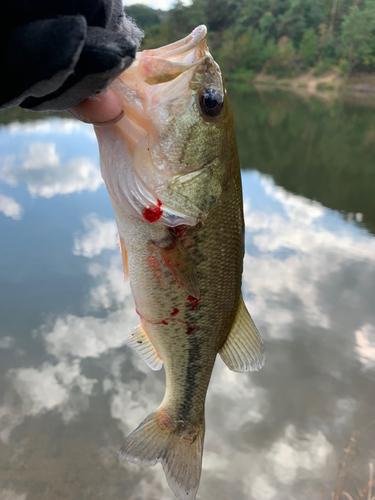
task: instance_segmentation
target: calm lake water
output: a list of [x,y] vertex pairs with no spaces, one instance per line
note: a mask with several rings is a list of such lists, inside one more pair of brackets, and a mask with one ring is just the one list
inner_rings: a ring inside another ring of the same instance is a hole
[[[232,374],[218,358],[207,396],[205,453],[199,500],[256,500],[319,499],[323,480],[327,476],[327,487],[322,498],[329,499],[341,453],[353,431],[365,427],[375,416],[375,109],[339,102],[327,103],[281,91],[258,91],[231,85],[229,92],[235,120],[242,164],[246,226],[246,252],[243,281],[245,301],[266,342],[267,362],[263,371],[253,374]],[[117,452],[125,436],[159,405],[164,393],[164,372],[152,372],[142,360],[121,342],[138,322],[128,284],[124,285],[112,206],[100,176],[96,140],[91,127],[64,116],[60,118],[17,112],[1,114],[0,139],[0,318],[0,500],[173,500],[160,465],[146,469],[117,461]],[[369,460],[375,462],[375,425],[364,431],[359,440],[362,450],[352,466],[347,489],[354,497],[367,480]]]

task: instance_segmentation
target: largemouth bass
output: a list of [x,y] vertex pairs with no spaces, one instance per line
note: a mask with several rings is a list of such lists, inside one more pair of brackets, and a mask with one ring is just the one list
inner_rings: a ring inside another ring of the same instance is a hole
[[244,247],[244,228],[241,177],[233,121],[221,72],[208,50],[206,43],[207,31],[205,26],[199,26],[187,38],[162,48],[139,52],[135,62],[112,86],[123,99],[124,117],[114,125],[96,128],[100,150],[102,174],[112,201],[118,226],[125,276],[129,277],[140,324],[125,342],[139,353],[153,370],[159,370],[164,363],[166,378],[166,392],[161,404],[124,442],[119,453],[120,458],[147,467],[161,461],[168,483],[179,499],[194,500],[199,486],[205,425],[204,412],[206,394],[217,352],[231,370],[243,372],[261,369],[264,362],[263,342],[244,304],[241,293]]

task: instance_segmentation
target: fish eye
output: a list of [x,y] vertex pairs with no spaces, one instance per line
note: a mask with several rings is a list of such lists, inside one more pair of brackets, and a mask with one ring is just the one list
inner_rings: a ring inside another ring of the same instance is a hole
[[201,109],[203,113],[210,117],[217,117],[221,113],[223,106],[224,102],[224,98],[222,94],[217,90],[213,88],[206,88],[201,91],[199,101]]

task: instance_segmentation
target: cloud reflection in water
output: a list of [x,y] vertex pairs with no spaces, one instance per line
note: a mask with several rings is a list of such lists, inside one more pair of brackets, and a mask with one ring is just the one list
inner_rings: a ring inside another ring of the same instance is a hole
[[15,186],[20,182],[26,183],[28,191],[32,197],[43,197],[49,199],[56,195],[69,194],[84,190],[95,191],[100,187],[103,182],[99,171],[96,165],[92,160],[82,157],[74,158],[62,164],[54,143],[42,143],[36,142],[29,145],[28,153],[15,159],[14,155],[6,156],[3,160],[3,165],[0,171],[0,180],[11,186]]
[[4,214],[7,217],[9,217],[15,220],[19,220],[22,218],[23,210],[20,204],[18,203],[12,198],[8,196],[2,195],[0,193],[0,212]]
[[[335,425],[342,435],[352,431],[352,423],[359,401],[369,397],[365,392],[350,393],[350,386],[340,383],[342,379],[362,377],[361,367],[374,368],[373,311],[363,303],[366,276],[375,277],[375,239],[361,228],[319,205],[275,186],[270,179],[255,173],[244,173],[247,239],[244,276],[244,293],[249,309],[266,336],[268,361],[260,374],[236,374],[229,371],[220,360],[216,363],[207,399],[207,429],[202,481],[199,498],[207,500],[248,500],[305,499],[306,492],[298,487],[308,480],[318,495],[327,453],[331,451]],[[28,424],[50,418],[63,437],[77,430],[81,445],[93,446],[94,451],[83,465],[72,457],[69,471],[78,465],[86,469],[105,468],[105,487],[102,478],[92,492],[92,499],[118,500],[120,495],[131,500],[173,499],[160,467],[142,470],[131,464],[117,464],[116,453],[122,438],[137,426],[144,417],[158,406],[164,394],[164,375],[150,370],[139,356],[120,344],[138,322],[128,283],[124,286],[120,252],[115,246],[116,228],[113,220],[93,213],[91,207],[83,220],[84,232],[72,234],[70,248],[86,267],[91,283],[82,299],[87,311],[80,315],[64,310],[44,322],[36,331],[34,342],[43,345],[43,359],[7,371],[8,391],[0,408],[0,437],[8,447],[15,446],[13,436],[17,434],[29,439]],[[337,312],[347,300],[356,307],[362,307],[353,324]],[[50,169],[64,170],[53,146],[44,144],[42,150],[50,159]],[[83,478],[77,480],[76,491],[82,496],[89,486]],[[346,283],[346,273],[357,266],[357,282]],[[51,490],[51,500],[68,494],[62,485],[59,490]],[[37,170],[29,157],[29,164],[21,172]],[[56,468],[63,464],[64,452],[56,458]],[[333,350],[337,358],[327,360],[325,352]],[[14,342],[2,340],[9,351],[15,346]],[[63,451],[68,446],[62,438],[58,445]],[[336,339],[341,335],[341,345],[336,350]],[[51,441],[60,439],[51,434]]]

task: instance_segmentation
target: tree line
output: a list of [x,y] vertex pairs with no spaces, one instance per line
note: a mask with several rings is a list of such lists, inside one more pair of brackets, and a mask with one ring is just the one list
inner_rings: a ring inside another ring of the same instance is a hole
[[356,72],[375,72],[375,0],[192,0],[191,4],[185,5],[178,0],[168,12],[157,10],[138,4],[126,7],[126,13],[135,19],[137,23],[146,33],[142,48],[152,48],[167,44],[185,36],[195,27],[200,24],[206,24],[209,32],[209,48],[226,74],[246,73],[250,75],[263,71],[278,77],[293,77],[314,66],[314,75],[319,75],[335,67],[344,75]]

